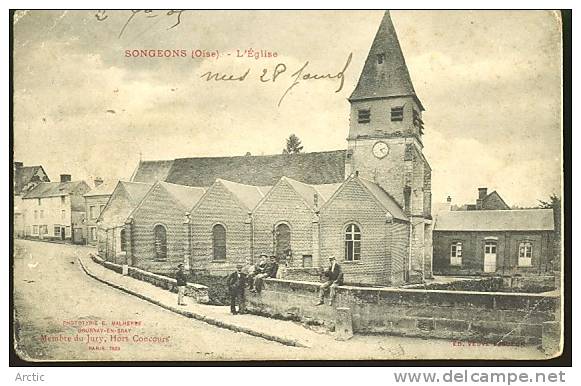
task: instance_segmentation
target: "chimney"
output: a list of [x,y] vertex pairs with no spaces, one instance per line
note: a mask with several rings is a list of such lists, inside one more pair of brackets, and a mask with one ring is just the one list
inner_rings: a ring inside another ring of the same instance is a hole
[[483,208],[483,201],[487,194],[487,188],[478,188],[478,198],[476,201],[476,210],[482,210]]
[[70,182],[71,180],[71,175],[69,174],[61,174],[60,177],[60,182]]
[[96,177],[94,180],[94,187],[98,187],[99,186],[103,183],[103,179],[100,177]]

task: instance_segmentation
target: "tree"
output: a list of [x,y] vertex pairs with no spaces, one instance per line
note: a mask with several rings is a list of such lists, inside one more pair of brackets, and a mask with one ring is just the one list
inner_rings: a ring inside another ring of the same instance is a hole
[[301,141],[295,134],[291,134],[286,140],[286,147],[287,148],[283,149],[283,154],[295,154],[299,153],[303,150],[303,146],[301,145]]
[[561,244],[561,199],[556,194],[552,194],[547,201],[539,200],[539,208],[546,209],[553,209],[554,225],[555,228],[554,233],[554,238],[553,242],[554,252],[553,269],[559,272],[560,268]]
[[539,208],[546,209],[556,209],[560,210],[561,203],[561,199],[555,194],[553,194],[549,197],[549,201],[538,200],[539,202]]

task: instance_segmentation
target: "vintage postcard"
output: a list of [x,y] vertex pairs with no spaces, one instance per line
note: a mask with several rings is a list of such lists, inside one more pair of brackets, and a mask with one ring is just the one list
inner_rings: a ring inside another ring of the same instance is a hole
[[12,54],[13,346],[18,359],[31,362],[116,361],[420,360],[429,359],[501,360],[545,360],[561,356],[564,330],[563,237],[562,14],[558,11],[402,11],[364,10],[358,11],[20,10],[11,12]]

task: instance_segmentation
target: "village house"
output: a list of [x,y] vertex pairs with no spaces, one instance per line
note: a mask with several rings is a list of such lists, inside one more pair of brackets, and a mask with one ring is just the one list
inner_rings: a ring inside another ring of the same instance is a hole
[[196,272],[200,271],[214,275],[223,275],[233,270],[238,263],[245,264],[252,262],[254,254],[252,243],[252,211],[258,203],[272,187],[263,187],[241,184],[221,179],[217,179],[208,189],[191,211],[191,258],[190,269]]
[[125,241],[125,223],[131,211],[141,202],[153,184],[119,181],[116,186],[99,216],[97,220],[97,243],[99,255],[109,261],[121,264],[127,264],[125,248],[127,244]]
[[25,233],[25,215],[22,203],[22,196],[41,182],[50,182],[49,178],[42,166],[24,166],[22,162],[13,162],[13,169],[13,231],[15,237],[24,237]]
[[105,181],[97,176],[94,181],[94,188],[84,195],[85,201],[85,212],[86,244],[96,246],[98,241],[97,232],[97,220],[105,207],[118,182],[115,180]]
[[151,188],[140,203],[133,210],[125,221],[124,237],[125,247],[130,264],[141,269],[159,273],[174,272],[178,263],[183,263],[189,268],[190,254],[189,212],[205,192],[204,188],[191,187],[163,182],[157,182]]
[[[140,161],[130,181],[153,184],[159,181],[208,189],[192,209],[189,218],[191,237],[190,271],[221,275],[232,270],[237,263],[254,262],[259,253],[274,253],[289,270],[325,267],[329,255],[334,255],[345,268],[347,282],[375,285],[399,285],[406,282],[420,282],[432,276],[431,168],[424,155],[422,138],[425,129],[422,118],[423,106],[415,92],[390,15],[386,11],[371,47],[355,90],[350,97],[351,111],[346,150],[260,156],[204,157],[157,161]],[[151,229],[132,230],[133,237],[151,237]],[[118,237],[102,237],[109,244],[117,244]],[[124,220],[119,215],[115,227]],[[133,259],[140,260],[136,250]]]
[[518,275],[545,274],[553,271],[552,263],[554,258],[553,243],[555,227],[552,209],[511,209],[496,191],[487,195],[487,188],[479,188],[476,205],[453,206],[449,196],[446,204],[442,205],[435,217],[433,237],[434,273],[442,275]]
[[478,197],[476,200],[475,204],[469,204],[463,205],[459,207],[453,205],[453,210],[509,210],[511,209],[502,198],[499,193],[495,192],[487,193],[488,189],[485,187],[481,187],[483,188],[478,188]]
[[22,202],[23,211],[25,214],[24,221],[25,237],[57,240],[82,241],[83,233],[83,225],[85,210],[83,195],[91,189],[85,181],[71,181],[71,176],[67,174],[62,174],[59,182],[41,182],[22,196]]

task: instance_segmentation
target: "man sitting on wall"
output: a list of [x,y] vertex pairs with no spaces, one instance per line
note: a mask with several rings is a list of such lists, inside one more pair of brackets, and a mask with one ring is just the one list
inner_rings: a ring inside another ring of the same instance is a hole
[[[256,267],[257,265],[252,263],[249,259],[243,269],[243,271],[246,275],[246,282],[249,290],[253,290],[254,281],[254,277],[256,274]],[[266,255],[262,254],[261,253],[260,257],[265,256],[266,258]]]
[[255,292],[260,293],[264,286],[264,278],[275,278],[278,270],[278,264],[275,256],[270,256],[270,261],[268,264],[264,259],[264,266],[260,264],[257,269],[260,273],[257,274],[254,279],[254,286]]
[[276,278],[277,276],[279,266],[276,256],[272,255],[270,257],[270,263],[268,269],[268,278]]
[[[242,314],[245,312],[245,295],[246,275],[242,271],[243,265],[239,263],[236,267],[236,271],[229,275],[227,282],[228,290],[229,288],[231,314],[235,315],[239,313]],[[236,302],[238,301],[239,308],[237,312],[236,308]]]
[[251,292],[256,292],[256,278],[260,275],[265,273],[267,268],[267,255],[263,253],[264,254],[260,254],[260,258],[258,263],[248,270],[253,272],[247,276],[248,285]]
[[319,301],[316,305],[320,305],[324,304],[324,296],[328,289],[330,290],[329,299],[329,305],[332,305],[335,295],[336,289],[338,286],[343,284],[343,274],[340,265],[335,261],[335,257],[331,256],[329,259],[329,266],[327,270],[322,274],[326,277],[326,281],[320,286],[319,291]]

